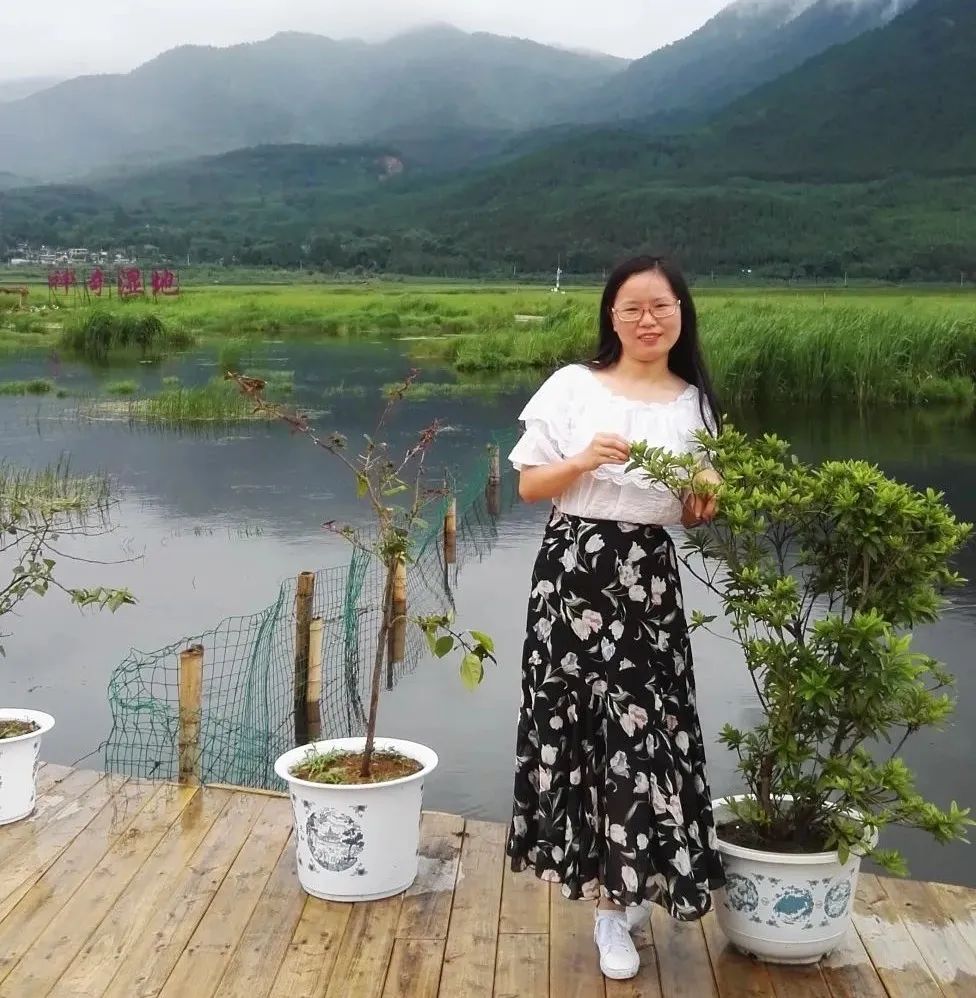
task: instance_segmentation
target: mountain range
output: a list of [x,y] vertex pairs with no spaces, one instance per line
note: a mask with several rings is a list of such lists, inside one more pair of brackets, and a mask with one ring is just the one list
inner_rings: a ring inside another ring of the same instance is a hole
[[557,102],[592,89],[625,63],[609,56],[574,53],[529,41],[437,27],[409,32],[381,44],[335,40],[315,35],[284,32],[262,42],[220,48],[185,46],[167,52],[127,74],[80,77],[0,107],[0,169],[50,181],[110,167],[148,165],[260,144],[281,143],[339,144],[360,142],[436,129],[469,128],[477,132],[512,132],[548,123]]
[[296,33],[281,33],[265,41],[222,48],[187,46],[172,49],[129,73],[79,77],[0,104],[0,171],[45,181],[84,177],[93,172],[146,166],[257,145],[388,143],[424,165],[460,166],[501,152],[519,135],[550,126],[635,120],[671,128],[695,121],[827,49],[885,24],[915,0],[737,0],[690,36],[634,62],[482,33],[470,34],[442,25],[415,30],[378,44]]
[[589,120],[654,119],[669,127],[718,109],[763,83],[771,81],[831,47],[850,41],[867,31],[881,27],[914,4],[916,0],[735,0],[693,33],[634,62],[602,84],[587,102],[581,116]]
[[[159,253],[255,263],[391,269],[406,273],[464,273],[546,269],[557,252],[574,268],[592,272],[626,251],[665,247],[697,270],[754,268],[772,273],[957,274],[976,269],[976,221],[970,207],[976,165],[976,2],[967,0],[739,0],[686,39],[632,63],[441,28],[393,39],[383,71],[355,105],[373,109],[357,124],[338,103],[324,112],[326,89],[308,89],[322,74],[311,54],[303,68],[298,53],[348,45],[308,36],[278,36],[260,45],[224,50],[179,49],[135,71],[146,88],[152,74],[171,81],[171,59],[181,63],[184,93],[206,94],[215,54],[235,67],[281,65],[281,51],[291,52],[289,85],[255,92],[225,72],[219,92],[194,109],[193,122],[212,121],[213,131],[192,141],[190,120],[162,137],[143,132],[141,152],[118,154],[132,164],[123,172],[96,142],[88,144],[88,168],[101,171],[73,183],[0,192],[0,251],[17,240],[153,244]],[[241,106],[260,99],[293,108],[271,136],[256,117],[220,126],[227,93]],[[651,113],[618,99],[615,113],[592,119],[594,99],[612,91],[657,94]],[[446,84],[465,52],[472,80],[489,80],[482,90]],[[233,146],[208,157],[173,161],[195,141],[199,147]],[[26,173],[27,161],[2,158],[9,145],[0,141],[0,171]],[[85,81],[72,81],[5,108],[46,100]],[[343,144],[323,144],[311,128],[340,127]],[[533,101],[514,99],[531,78]],[[568,118],[567,93],[574,95],[577,119]],[[0,189],[24,181],[0,175]],[[374,47],[349,42],[372,59]],[[79,157],[62,156],[80,174]],[[504,81],[493,76],[508,58]],[[0,133],[9,123],[0,104]]]

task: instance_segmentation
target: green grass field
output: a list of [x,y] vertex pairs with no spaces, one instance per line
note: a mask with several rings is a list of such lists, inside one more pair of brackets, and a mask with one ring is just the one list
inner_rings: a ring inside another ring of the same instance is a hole
[[[377,282],[352,285],[313,284],[192,287],[177,299],[126,303],[106,301],[93,306],[36,304],[26,312],[7,307],[0,313],[0,354],[53,349],[91,356],[146,343],[153,352],[178,350],[190,344],[212,344],[224,366],[253,365],[263,342],[294,337],[314,342],[349,337],[399,337],[410,340],[416,357],[443,362],[463,372],[542,370],[590,355],[595,343],[599,288],[582,288],[558,296],[545,289],[497,285],[469,286]],[[976,291],[966,290],[832,288],[798,290],[715,289],[696,289],[707,358],[724,397],[730,401],[770,398],[823,399],[892,403],[972,400],[976,378]],[[519,316],[534,316],[538,321],[519,321]]]

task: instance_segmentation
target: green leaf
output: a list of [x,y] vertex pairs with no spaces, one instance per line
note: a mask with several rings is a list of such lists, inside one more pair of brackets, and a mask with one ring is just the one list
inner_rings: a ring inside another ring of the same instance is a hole
[[443,658],[453,650],[454,646],[454,638],[448,634],[437,639],[433,648],[434,654],[439,658]]
[[367,477],[360,472],[357,476],[357,497],[362,498],[367,494],[369,486]]
[[462,660],[460,671],[461,678],[467,688],[473,691],[479,686],[483,679],[484,675],[484,667],[480,658],[476,655],[472,653],[467,653]]
[[493,639],[489,636],[480,631],[472,630],[469,632],[475,640],[485,648],[487,652],[494,653],[495,647]]

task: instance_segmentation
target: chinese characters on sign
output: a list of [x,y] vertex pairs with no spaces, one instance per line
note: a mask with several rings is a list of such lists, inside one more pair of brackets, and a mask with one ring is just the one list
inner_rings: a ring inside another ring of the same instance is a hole
[[117,289],[119,298],[123,300],[133,297],[145,295],[145,289],[143,285],[141,269],[133,267],[120,267],[117,276]]
[[65,268],[67,269],[50,271],[48,275],[48,285],[50,294],[54,294],[62,289],[66,296],[69,291],[77,286],[77,282],[74,269],[70,268]]
[[178,295],[180,291],[178,275],[167,268],[162,270],[153,270],[152,274],[151,283],[153,298],[156,299],[159,294],[168,295]]

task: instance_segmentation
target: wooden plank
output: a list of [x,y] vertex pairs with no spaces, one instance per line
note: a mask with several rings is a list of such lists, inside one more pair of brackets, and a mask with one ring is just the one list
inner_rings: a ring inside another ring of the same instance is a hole
[[493,989],[506,834],[506,828],[499,824],[474,821],[467,821],[465,827],[453,908],[451,915],[440,989],[440,994],[446,998],[463,995],[467,998],[490,998]]
[[887,998],[887,993],[868,954],[860,937],[852,926],[845,936],[841,944],[821,961],[821,971],[833,998]]
[[464,826],[463,818],[437,813],[426,813],[422,816],[418,877],[405,894],[396,935],[398,939],[445,939],[448,931]]
[[860,873],[854,907],[854,925],[867,951],[890,998],[941,998],[943,992],[930,973],[918,948],[900,920],[897,908],[890,900],[875,875]]
[[207,998],[216,990],[263,891],[291,833],[293,821],[291,801],[262,797],[260,814],[245,842],[182,953],[160,994],[161,998],[181,998],[191,994],[196,998]]
[[718,993],[712,972],[702,927],[699,921],[683,922],[670,917],[659,905],[654,905],[652,916],[652,930],[656,946],[659,963],[662,995],[666,998],[716,998]]
[[[86,880],[61,908],[51,913],[53,917],[10,975],[5,985],[11,994],[47,994],[67,968],[171,825],[178,818],[193,796],[192,792],[169,786],[158,786],[148,805],[140,811],[108,850],[101,848],[102,856]],[[83,839],[94,838],[94,821],[85,831]]]
[[937,895],[924,883],[880,878],[880,885],[900,913],[901,919],[934,977],[946,995],[955,998],[972,998],[976,993],[976,957],[963,936],[940,905]]
[[[180,872],[157,909],[153,911],[138,938],[130,941],[123,961],[105,994],[106,998],[155,998],[175,966],[186,944],[244,844],[264,802],[263,798],[240,792],[231,798],[191,858],[186,868]],[[202,789],[199,796],[206,797],[210,791]]]
[[549,998],[549,937],[547,933],[529,933],[521,932],[499,934],[495,976],[494,998]]
[[306,898],[297,880],[294,842],[293,837],[285,846],[217,989],[215,998],[267,998],[273,986],[305,906]]
[[661,998],[662,992],[656,946],[653,936],[650,920],[643,927],[633,933],[633,938],[640,957],[640,969],[635,977],[626,981],[605,980],[605,990],[607,998]]
[[57,783],[77,771],[71,767],[48,762],[40,762],[36,784],[36,791],[38,799]]
[[437,998],[445,941],[444,939],[396,939],[394,945],[382,998]]
[[[114,799],[107,802],[85,831],[75,839],[0,922],[0,981],[6,979],[20,959],[62,910],[104,856],[139,813],[139,806],[148,800],[154,789],[151,785],[130,783],[121,788],[130,807],[119,810]],[[128,818],[119,819],[120,813]]]
[[104,775],[86,771],[68,772],[64,777],[58,778],[52,772],[50,781],[45,780],[42,773],[38,781],[38,795],[35,810],[31,816],[19,822],[4,826],[0,835],[0,869],[4,866],[8,857],[21,853],[30,846],[37,834],[50,823],[58,812],[104,779]]
[[953,921],[956,927],[973,951],[976,952],[976,890],[956,885],[940,884],[930,884],[941,907]]
[[831,994],[818,965],[792,966],[769,963],[767,967],[777,998],[831,998]]
[[402,901],[402,895],[388,899],[353,904],[324,998],[381,998],[387,970],[392,953]]
[[603,975],[599,967],[598,953],[593,940],[594,916],[595,903],[587,901],[569,901],[563,898],[558,884],[552,884],[550,894],[550,976],[549,980],[550,994],[562,998],[602,998],[605,993]]
[[145,943],[152,918],[169,903],[181,877],[185,875],[197,849],[231,798],[227,792],[208,790],[194,792],[177,820],[173,822],[135,875],[118,895],[107,913],[81,950],[68,966],[55,988],[58,996],[83,996],[94,998],[103,994],[131,949]]
[[521,932],[532,934],[548,933],[550,914],[549,885],[535,876],[534,871],[530,868],[518,873],[513,872],[510,864],[506,859],[504,866],[499,932],[507,934]]
[[295,998],[299,996],[318,996],[323,994],[334,967],[340,944],[352,911],[352,905],[308,897],[271,992],[272,998]]
[[125,780],[101,779],[78,799],[70,801],[60,808],[49,822],[36,830],[16,853],[6,858],[0,869],[0,919],[5,917],[49,867],[116,794],[123,801]]
[[775,992],[765,964],[741,953],[732,946],[719,927],[715,912],[711,911],[702,920],[702,928],[717,989],[721,998],[772,998]]

